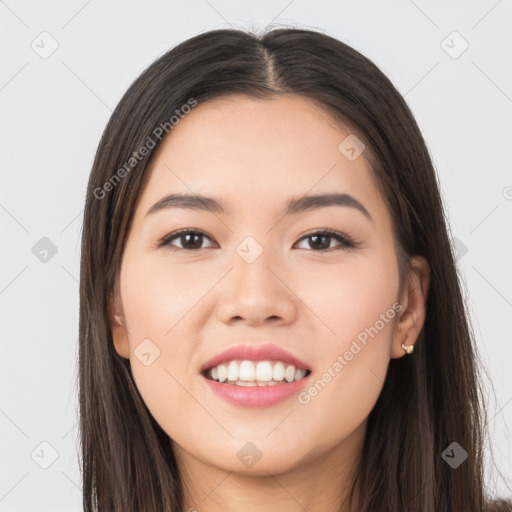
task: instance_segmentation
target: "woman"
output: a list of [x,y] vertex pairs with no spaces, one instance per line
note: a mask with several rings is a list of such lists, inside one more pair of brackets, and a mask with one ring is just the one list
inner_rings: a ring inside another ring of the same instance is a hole
[[485,495],[482,462],[484,413],[474,344],[460,290],[435,173],[425,142],[405,101],[377,67],[354,49],[322,33],[296,29],[280,29],[257,35],[237,30],[214,30],[189,39],[159,58],[134,82],[119,103],[101,139],[89,181],[83,226],[80,296],[80,407],[84,510],[121,511],[305,510],[435,512],[512,510],[511,503],[492,501]]

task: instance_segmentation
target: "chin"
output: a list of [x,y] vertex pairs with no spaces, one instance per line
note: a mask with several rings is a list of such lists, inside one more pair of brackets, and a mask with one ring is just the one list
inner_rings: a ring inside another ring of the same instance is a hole
[[[264,442],[236,441],[227,445],[218,445],[215,453],[196,454],[197,457],[225,472],[232,472],[241,475],[262,477],[281,474],[296,469],[302,464],[306,463],[307,454],[298,452],[298,446],[305,446],[292,436],[288,436],[294,441],[289,446],[280,444],[277,448],[275,443]],[[226,454],[234,454],[229,456]]]

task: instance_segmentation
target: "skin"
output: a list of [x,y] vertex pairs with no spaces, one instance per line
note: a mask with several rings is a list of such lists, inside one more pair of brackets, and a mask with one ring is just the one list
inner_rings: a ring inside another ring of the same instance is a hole
[[[368,417],[382,389],[390,359],[406,356],[401,343],[414,344],[424,322],[430,275],[429,265],[421,256],[411,259],[412,271],[401,291],[390,214],[377,188],[364,155],[351,162],[337,147],[348,134],[309,100],[286,95],[268,101],[232,96],[201,103],[179,122],[157,150],[150,175],[140,193],[122,261],[118,293],[111,301],[112,333],[117,354],[130,360],[135,382],[151,413],[173,442],[185,488],[185,510],[212,511],[339,510],[362,451]],[[397,302],[403,307],[306,406],[293,397],[277,405],[256,410],[225,403],[206,387],[199,375],[201,365],[216,354],[240,343],[275,343],[310,364],[315,382],[351,345],[355,338]],[[288,198],[334,191],[348,193],[364,205],[373,221],[354,208],[332,206],[283,217],[281,213]],[[173,208],[145,216],[152,205],[170,192],[198,193],[222,199],[230,209],[224,214]],[[177,251],[155,246],[162,237],[184,227],[206,232],[200,249],[182,249],[188,240],[177,237],[171,242]],[[334,229],[361,243],[356,249],[347,249],[334,238],[323,240],[330,249],[322,253],[306,235],[319,228]],[[262,247],[263,253],[249,265],[235,249],[249,235]],[[134,349],[148,337],[161,353],[148,367],[134,355]],[[245,467],[236,454],[249,441],[263,454],[253,467]]]

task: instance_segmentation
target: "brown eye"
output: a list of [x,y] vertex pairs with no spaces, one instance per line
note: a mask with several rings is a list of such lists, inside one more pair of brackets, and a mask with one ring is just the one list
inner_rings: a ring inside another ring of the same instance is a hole
[[338,241],[342,248],[354,248],[356,245],[347,237],[339,232],[328,230],[318,231],[310,234],[299,240],[309,240],[308,246],[316,252],[326,251],[332,248],[331,243],[333,239]]
[[[202,246],[205,239],[211,239],[206,234],[200,231],[185,229],[170,234],[163,238],[158,244],[159,247],[166,246],[171,250],[185,250],[196,251],[202,249]],[[177,239],[182,245],[182,247],[177,247],[170,243]]]

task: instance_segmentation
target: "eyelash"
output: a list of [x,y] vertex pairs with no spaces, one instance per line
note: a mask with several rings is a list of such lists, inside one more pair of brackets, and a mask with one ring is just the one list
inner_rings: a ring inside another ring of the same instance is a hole
[[[342,244],[336,248],[331,248],[318,250],[310,249],[313,252],[317,252],[322,253],[342,249],[356,249],[360,244],[341,233],[327,228],[322,230],[318,230],[308,234],[299,239],[298,242],[316,235],[326,235],[330,238],[334,238]],[[196,252],[202,249],[188,249],[170,246],[171,241],[187,234],[201,235],[211,240],[212,238],[202,231],[186,228],[185,229],[179,230],[169,234],[164,237],[157,243],[157,247],[162,247],[167,246],[168,249],[172,251],[183,251]]]

